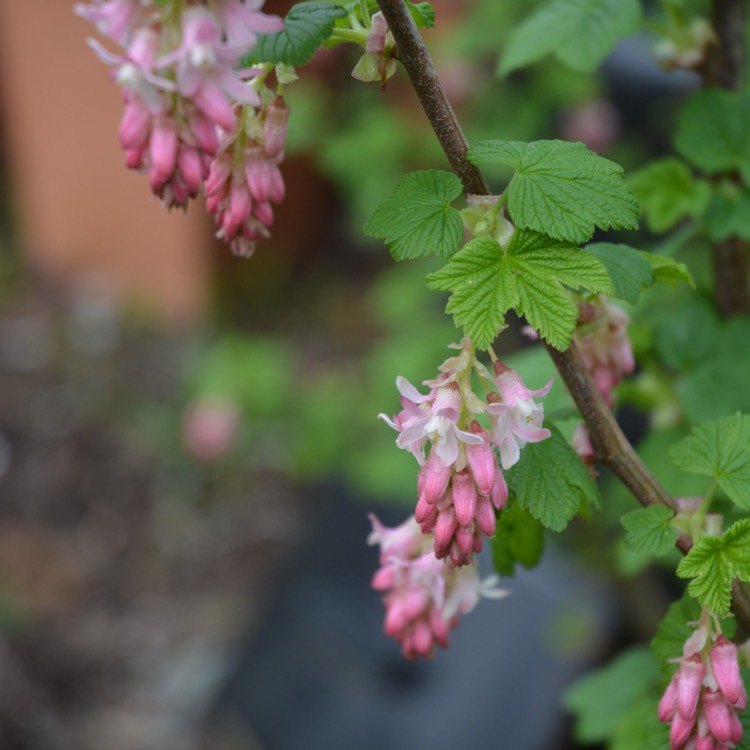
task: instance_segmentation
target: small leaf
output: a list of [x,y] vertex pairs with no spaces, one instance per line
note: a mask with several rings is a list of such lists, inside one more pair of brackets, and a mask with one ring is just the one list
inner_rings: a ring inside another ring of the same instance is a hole
[[452,314],[457,325],[464,328],[466,333],[479,348],[486,348],[493,340],[504,323],[505,313],[519,302],[518,288],[506,255],[499,243],[490,238],[477,238],[466,244],[450,261],[444,268],[427,276],[427,285],[433,289],[452,292],[445,311]]
[[633,305],[637,303],[642,291],[654,283],[654,273],[650,263],[640,252],[626,245],[603,243],[597,243],[586,246],[584,250],[593,255],[602,263],[609,273],[614,289],[614,296]]
[[334,3],[313,1],[297,3],[290,10],[284,21],[284,30],[260,36],[251,56],[258,62],[281,63],[298,67],[307,63],[321,45],[332,33],[336,19],[346,16],[346,10]]
[[513,309],[520,315],[525,315],[529,323],[552,345],[563,350],[569,345],[578,315],[577,307],[563,287],[584,288],[594,292],[610,292],[613,288],[606,269],[596,258],[569,243],[553,239],[540,233],[516,229],[506,250],[491,238],[475,238],[455,255],[443,269],[428,276],[427,281],[429,288],[453,292],[446,309],[479,348],[486,348],[496,336],[508,310]]
[[737,577],[744,581],[750,580],[750,519],[745,519],[736,523],[720,537],[702,536],[678,566],[677,575],[683,578],[692,578],[687,590],[699,603],[721,617],[729,613],[732,580]]
[[627,532],[626,545],[631,551],[638,553],[652,554],[658,556],[664,555],[674,547],[678,534],[670,522],[674,515],[671,509],[662,505],[652,505],[647,508],[639,509],[626,514],[620,519]]
[[650,644],[650,648],[661,665],[663,670],[670,675],[678,666],[671,661],[682,656],[685,642],[696,630],[687,624],[699,621],[701,608],[697,601],[686,594],[683,597],[669,606],[667,613],[658,628]]
[[553,0],[543,5],[522,22],[514,31],[499,65],[499,73],[503,75],[540,59],[551,53],[573,70],[592,73],[612,49],[619,38],[637,31],[641,15],[639,2],[635,0]]
[[540,523],[520,507],[519,503],[514,503],[500,513],[497,523],[495,536],[492,540],[492,547],[494,567],[499,574],[505,576],[513,576],[515,572],[515,565],[519,564],[528,569],[536,566],[540,562],[544,547],[544,535],[543,528]]
[[459,247],[463,236],[463,223],[459,212],[450,205],[462,192],[461,182],[454,174],[438,170],[428,170],[406,174],[401,178],[392,196],[379,206],[365,225],[364,230],[368,235],[384,240],[396,260],[412,259],[434,254],[444,258],[450,257]]
[[675,465],[687,472],[710,476],[718,480],[720,486],[735,504],[744,509],[750,509],[750,415],[736,414],[711,423],[701,425],[693,430],[690,435],[672,447],[669,454]]
[[654,273],[654,282],[665,283],[674,287],[680,282],[684,282],[693,288],[696,288],[691,274],[687,266],[668,257],[642,251],[641,254],[649,263]]
[[599,491],[584,464],[555,426],[550,426],[552,436],[546,440],[525,446],[517,463],[510,475],[510,486],[522,508],[526,510],[546,527],[554,531],[562,531],[583,506],[599,504]]
[[741,170],[746,180],[750,173],[750,141],[747,137],[748,123],[750,119],[750,98],[746,94],[719,90],[703,90],[692,95],[680,114],[675,141],[675,148],[699,168],[709,173],[729,171],[736,168]]
[[659,681],[658,665],[653,655],[644,646],[638,646],[621,654],[606,666],[578,680],[566,691],[563,699],[565,707],[575,715],[575,738],[580,742],[588,744],[602,742],[610,736],[645,692]]
[[531,142],[485,141],[470,149],[467,155],[471,162],[478,165],[492,161],[509,165],[516,171],[508,186],[508,209],[516,226],[542,232],[556,239],[579,243],[590,239],[596,227],[603,229],[635,229],[638,225],[639,206],[631,191],[622,178],[623,171],[620,166],[593,153],[582,144],[553,140]]
[[645,214],[649,228],[653,233],[662,233],[687,216],[695,217],[701,215],[706,209],[710,196],[710,189],[707,183],[701,180],[696,180],[688,166],[678,158],[670,157],[653,162],[630,176],[628,181]]

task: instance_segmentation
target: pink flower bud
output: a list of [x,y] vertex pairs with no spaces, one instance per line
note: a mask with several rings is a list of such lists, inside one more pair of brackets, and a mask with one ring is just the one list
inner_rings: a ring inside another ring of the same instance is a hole
[[484,534],[490,537],[494,535],[496,528],[496,521],[495,514],[490,501],[487,497],[480,497],[478,500],[474,518],[477,525]]
[[381,567],[376,571],[371,580],[371,587],[378,591],[385,591],[394,587],[396,583],[396,572],[394,568],[390,567]]
[[236,125],[236,119],[234,109],[227,97],[219,86],[204,81],[203,83],[193,95],[193,100],[200,110],[211,122],[215,123],[228,132],[234,132]]
[[695,739],[695,750],[716,750],[716,747],[714,737],[710,733],[703,736],[698,735]]
[[706,671],[706,667],[697,655],[683,661],[675,676],[677,683],[677,704],[678,710],[682,717],[691,719],[695,717],[700,694],[702,681]]
[[732,733],[731,711],[725,700],[723,695],[718,691],[706,690],[703,696],[703,707],[704,715],[711,732],[718,741],[723,742],[729,741]]
[[453,511],[450,507],[439,512],[434,531],[435,535],[435,553],[438,558],[444,557],[447,552],[453,536],[458,526],[458,522]]
[[477,497],[476,486],[473,480],[466,471],[458,472],[453,478],[452,487],[452,494],[453,504],[457,521],[462,526],[466,526],[472,521],[475,512]]
[[731,732],[730,737],[731,742],[735,744],[740,744],[743,736],[743,727],[737,715],[734,711],[730,711]]
[[427,460],[420,470],[418,476],[417,485],[419,497],[424,497],[428,503],[436,503],[444,494],[448,486],[452,470],[450,466],[445,466],[439,459],[436,452],[432,451]]
[[177,157],[178,138],[175,121],[167,117],[157,119],[154,125],[150,142],[151,175],[152,181],[163,182],[168,181],[175,169]]
[[253,213],[260,223],[269,228],[272,226],[274,217],[273,216],[273,210],[271,204],[268,202],[261,202],[256,204],[253,209]]
[[265,154],[271,159],[281,156],[283,153],[287,136],[289,117],[289,108],[281,96],[277,96],[273,101],[266,109],[266,116],[263,133],[263,142]]
[[494,506],[499,510],[500,510],[507,504],[508,492],[507,484],[502,471],[498,468],[495,474],[495,482],[492,488],[491,495],[491,499]]
[[496,462],[494,454],[490,446],[490,439],[488,434],[475,419],[470,426],[470,431],[482,437],[485,441],[479,445],[470,444],[466,446],[467,459],[478,488],[481,493],[486,494],[490,493],[495,482]]
[[218,149],[218,140],[216,128],[212,122],[201,113],[196,111],[188,117],[188,125],[201,151],[209,156],[214,156]]
[[661,722],[667,723],[671,721],[677,712],[677,689],[674,677],[667,687],[664,694],[661,699],[658,708],[658,717]]
[[684,744],[689,738],[693,730],[695,723],[695,717],[687,719],[682,717],[678,712],[672,721],[670,729],[670,746],[671,750],[681,750]]
[[729,703],[734,704],[739,700],[742,683],[739,670],[736,646],[721,634],[717,639],[710,653],[712,668],[720,689]]
[[473,531],[465,527],[459,527],[456,532],[456,543],[463,557],[470,555],[473,551],[474,543],[474,535]]
[[133,97],[127,104],[120,122],[119,131],[119,137],[122,148],[127,151],[144,145],[148,139],[151,123],[151,116],[148,110],[137,98]]
[[199,193],[203,175],[203,163],[200,155],[196,149],[186,146],[182,146],[178,152],[177,162],[183,181],[189,192],[191,197],[196,197]]
[[420,495],[420,496],[415,509],[415,518],[418,523],[425,526],[429,529],[433,527],[438,515],[438,510],[435,504],[428,501],[425,495]]

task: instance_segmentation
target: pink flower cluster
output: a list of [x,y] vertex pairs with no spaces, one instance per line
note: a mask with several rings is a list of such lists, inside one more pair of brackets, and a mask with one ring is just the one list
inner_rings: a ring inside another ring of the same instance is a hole
[[219,233],[239,255],[249,255],[255,238],[266,235],[274,217],[269,201],[281,201],[284,191],[278,165],[283,157],[288,110],[279,97],[270,102],[258,69],[238,70],[243,57],[252,52],[259,34],[280,31],[282,19],[260,12],[264,0],[218,0],[157,3],[153,0],[98,0],[74,6],[77,13],[96,24],[98,30],[122,48],[122,54],[113,54],[93,39],[89,42],[101,59],[115,68],[114,78],[122,87],[125,108],[118,133],[128,167],[148,173],[151,189],[168,208],[185,206],[204,189],[210,210],[220,228]]
[[[412,452],[421,466],[417,481],[418,499],[414,516],[425,534],[434,532],[434,552],[439,559],[446,558],[455,566],[470,564],[473,553],[481,551],[484,536],[492,536],[495,531],[495,511],[505,506],[508,494],[507,484],[495,455],[498,450],[502,468],[507,470],[519,460],[521,448],[529,442],[540,442],[551,434],[542,427],[543,409],[532,398],[546,394],[552,383],[537,391],[531,391],[523,383],[518,373],[499,362],[494,363],[494,379],[471,353],[470,343],[465,341],[459,356],[448,359],[440,368],[441,376],[423,383],[431,388],[428,394],[422,394],[404,378],[398,378],[397,386],[401,394],[402,411],[392,418],[380,415],[390,426],[399,431],[397,445]],[[470,390],[471,370],[476,370],[488,386],[495,385],[483,402]],[[475,418],[480,414],[487,414],[490,430],[483,428]],[[430,445],[429,457],[425,458],[425,445]]]
[[431,539],[423,534],[413,516],[396,528],[387,528],[373,515],[369,515],[373,529],[367,543],[380,545],[380,567],[372,578],[372,588],[383,593],[386,612],[384,631],[400,644],[405,657],[411,659],[419,656],[430,658],[433,654],[435,645],[447,648],[449,632],[459,624],[459,616],[472,610],[481,597],[500,598],[508,593],[496,586],[496,576],[480,581],[475,564],[459,568],[449,567],[431,552]]
[[736,646],[722,635],[712,637],[705,623],[686,641],[679,667],[673,676],[659,704],[658,713],[660,721],[670,724],[670,750],[726,750],[741,743],[743,730],[737,714],[745,710],[747,703],[747,696],[740,674]]
[[610,407],[614,402],[613,390],[621,381],[624,375],[632,373],[635,368],[635,361],[627,330],[630,321],[626,312],[619,307],[600,300],[596,303],[587,302],[579,304],[579,312],[578,327],[574,336],[587,368],[591,374],[598,389],[602,394]]

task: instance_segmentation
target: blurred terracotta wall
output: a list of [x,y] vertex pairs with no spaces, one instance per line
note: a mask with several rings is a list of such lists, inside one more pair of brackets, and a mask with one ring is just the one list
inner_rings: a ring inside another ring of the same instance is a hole
[[121,105],[117,87],[108,79],[109,71],[85,44],[86,37],[95,35],[95,28],[72,13],[72,0],[0,0],[0,116],[10,174],[11,204],[22,249],[33,272],[60,282],[87,281],[91,276],[110,284],[117,293],[173,322],[186,322],[199,316],[205,305],[210,272],[211,226],[198,205],[186,217],[178,213],[169,214],[150,196],[146,177],[126,171],[116,137]]

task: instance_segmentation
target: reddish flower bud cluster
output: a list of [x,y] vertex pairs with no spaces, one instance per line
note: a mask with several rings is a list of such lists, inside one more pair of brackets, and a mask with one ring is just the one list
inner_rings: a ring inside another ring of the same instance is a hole
[[375,516],[370,515],[373,530],[368,539],[368,543],[380,545],[380,567],[373,577],[371,586],[376,590],[383,592],[386,611],[384,631],[400,643],[405,658],[413,659],[418,656],[429,658],[433,655],[435,645],[447,648],[449,633],[459,624],[459,616],[472,610],[481,597],[500,598],[508,593],[496,587],[496,576],[480,581],[475,564],[456,569],[437,558],[431,550],[432,542],[429,536],[424,536],[413,516],[396,528],[388,528],[382,525]]
[[[151,189],[168,208],[185,207],[204,187],[210,208],[220,227],[218,236],[227,240],[238,255],[250,255],[255,239],[267,235],[274,216],[269,201],[281,201],[285,190],[278,166],[283,157],[288,109],[279,96],[267,105],[260,93],[268,94],[254,68],[237,72],[242,58],[253,51],[258,34],[281,30],[281,19],[261,13],[262,1],[211,0],[208,6],[197,1],[156,3],[152,0],[97,0],[89,4],[76,4],[76,12],[97,25],[98,30],[123,48],[123,55],[112,54],[94,40],[89,42],[101,59],[116,68],[115,78],[122,87],[125,109],[118,132],[128,167],[148,173]],[[262,122],[259,134],[253,139],[246,132],[250,118]]]
[[723,750],[733,748],[741,742],[743,730],[737,714],[745,710],[747,703],[747,695],[740,675],[736,646],[720,634],[711,645],[708,630],[704,625],[686,643],[683,656],[659,704],[658,713],[660,721],[670,724],[670,750]]
[[610,407],[614,402],[613,390],[621,381],[624,375],[632,373],[635,368],[635,362],[627,331],[629,316],[619,307],[600,301],[596,304],[588,302],[579,304],[579,312],[578,327],[574,337],[587,368],[591,374],[598,389],[602,394]]
[[[424,383],[432,389],[426,396],[403,378],[396,380],[401,395],[402,411],[391,419],[381,413],[380,417],[400,433],[396,442],[399,447],[410,450],[421,464],[417,485],[418,497],[415,516],[424,533],[434,533],[434,550],[438,558],[448,558],[455,566],[468,565],[474,553],[481,551],[484,537],[495,534],[495,511],[504,508],[509,493],[502,469],[508,469],[519,460],[521,448],[529,442],[538,442],[549,437],[550,432],[542,427],[543,409],[532,398],[547,393],[552,383],[538,391],[529,391],[515,371],[498,362],[494,365],[494,377],[472,356],[470,342],[464,341],[461,354],[442,363],[440,377]],[[487,386],[494,385],[484,402],[475,396],[468,385],[472,369],[477,370]],[[491,430],[484,429],[474,416],[486,413]],[[429,456],[425,460],[425,445],[430,442]],[[499,452],[501,468],[494,451]]]

